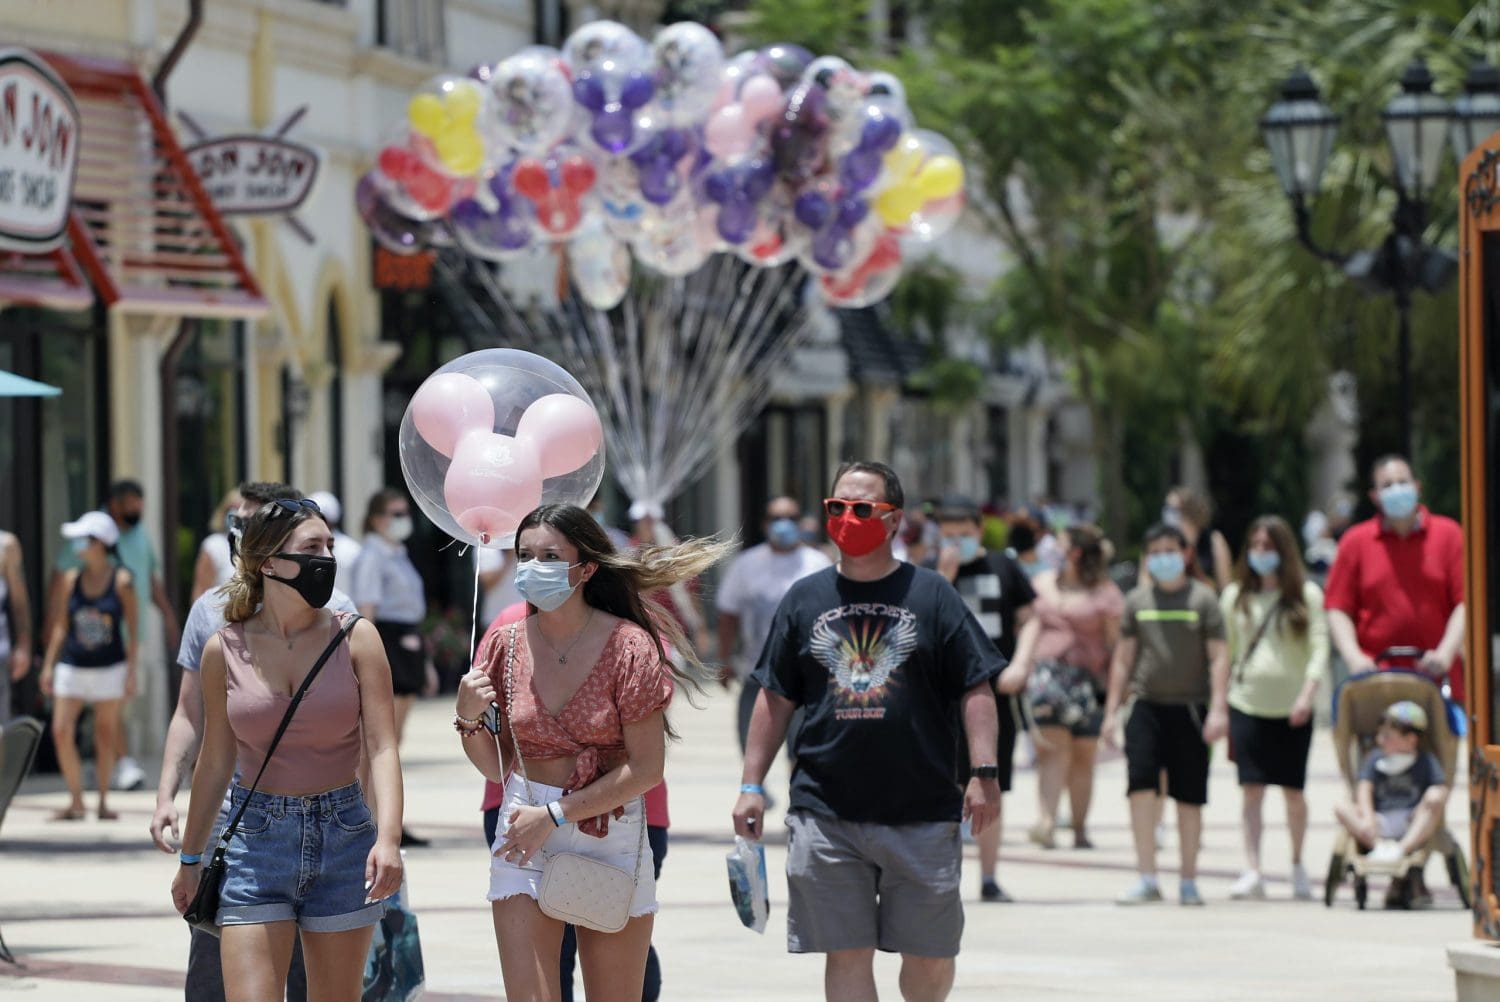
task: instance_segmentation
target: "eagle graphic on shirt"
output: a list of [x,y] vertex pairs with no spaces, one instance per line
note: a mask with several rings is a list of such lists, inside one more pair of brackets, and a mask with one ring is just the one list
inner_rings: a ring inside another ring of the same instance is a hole
[[[919,636],[915,614],[905,608],[878,603],[856,603],[827,611],[815,620],[810,639],[810,652],[830,674],[841,702],[861,706],[882,702],[896,670],[904,664],[916,648]],[[877,720],[885,714],[882,709],[863,713]]]

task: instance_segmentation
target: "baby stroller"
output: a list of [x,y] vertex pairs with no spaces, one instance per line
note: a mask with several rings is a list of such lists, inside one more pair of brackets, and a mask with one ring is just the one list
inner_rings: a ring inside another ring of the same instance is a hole
[[[1451,789],[1454,783],[1463,720],[1461,712],[1452,716],[1438,684],[1429,676],[1416,671],[1395,669],[1354,676],[1342,684],[1335,695],[1333,738],[1339,767],[1351,797],[1356,787],[1360,763],[1374,745],[1375,734],[1385,708],[1400,700],[1410,700],[1425,709],[1429,725],[1422,738],[1421,750],[1432,752],[1441,764]],[[1449,877],[1465,908],[1472,908],[1472,890],[1468,865],[1461,845],[1444,824],[1419,852],[1398,861],[1380,865],[1361,853],[1355,839],[1341,827],[1337,833],[1325,884],[1325,905],[1331,907],[1344,878],[1352,876],[1357,907],[1365,910],[1368,894],[1368,878],[1373,875],[1402,876],[1411,866],[1421,870],[1434,852],[1443,856]],[[1411,648],[1392,648],[1376,659],[1382,664],[1420,657],[1421,651]]]

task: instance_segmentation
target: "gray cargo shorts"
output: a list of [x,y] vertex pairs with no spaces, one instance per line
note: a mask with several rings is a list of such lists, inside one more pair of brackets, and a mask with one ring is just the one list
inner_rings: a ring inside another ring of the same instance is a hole
[[961,840],[958,821],[892,825],[844,821],[796,810],[788,815],[788,949],[795,954],[871,948],[923,957],[948,958],[958,955],[964,920],[960,894]]

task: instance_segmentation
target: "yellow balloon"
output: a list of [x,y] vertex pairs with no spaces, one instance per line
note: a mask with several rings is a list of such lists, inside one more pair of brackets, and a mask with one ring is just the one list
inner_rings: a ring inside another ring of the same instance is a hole
[[936,200],[949,198],[963,189],[963,167],[955,157],[940,155],[932,158],[924,165],[915,180],[917,189],[925,200]]
[[883,157],[883,163],[887,171],[894,177],[904,179],[913,175],[919,168],[924,154],[920,142],[913,137],[907,135],[891,150]]
[[408,117],[413,127],[422,134],[435,139],[447,124],[448,114],[443,104],[436,96],[428,94],[419,94],[412,98],[408,106]]
[[473,121],[478,115],[480,108],[480,98],[476,88],[459,84],[446,94],[446,111],[453,124],[466,124]]
[[483,165],[484,153],[483,145],[472,129],[449,127],[435,137],[434,145],[439,158],[447,170],[456,175],[467,175],[475,172]]
[[909,225],[911,219],[922,207],[924,199],[914,184],[907,183],[897,185],[884,191],[875,199],[874,208],[878,216],[888,228],[901,228]]

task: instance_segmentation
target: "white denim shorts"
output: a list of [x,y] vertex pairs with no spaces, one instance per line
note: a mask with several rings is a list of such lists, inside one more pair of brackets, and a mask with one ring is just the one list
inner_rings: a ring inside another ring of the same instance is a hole
[[104,667],[79,667],[60,662],[55,665],[53,679],[53,689],[55,697],[76,699],[90,703],[124,699],[127,683],[127,664],[123,662]]
[[523,894],[537,900],[546,856],[568,852],[580,854],[620,868],[628,873],[636,872],[637,846],[641,845],[639,875],[630,911],[630,917],[656,913],[655,881],[649,840],[642,841],[643,805],[639,798],[626,806],[624,817],[610,817],[607,834],[603,839],[581,832],[573,822],[560,827],[550,835],[540,851],[524,867],[494,855],[505,839],[511,813],[518,807],[530,804],[542,806],[563,796],[563,788],[532,782],[531,789],[537,799],[527,800],[525,783],[518,774],[512,774],[505,786],[505,798],[500,808],[495,842],[491,846],[490,884],[487,899],[495,901]]

